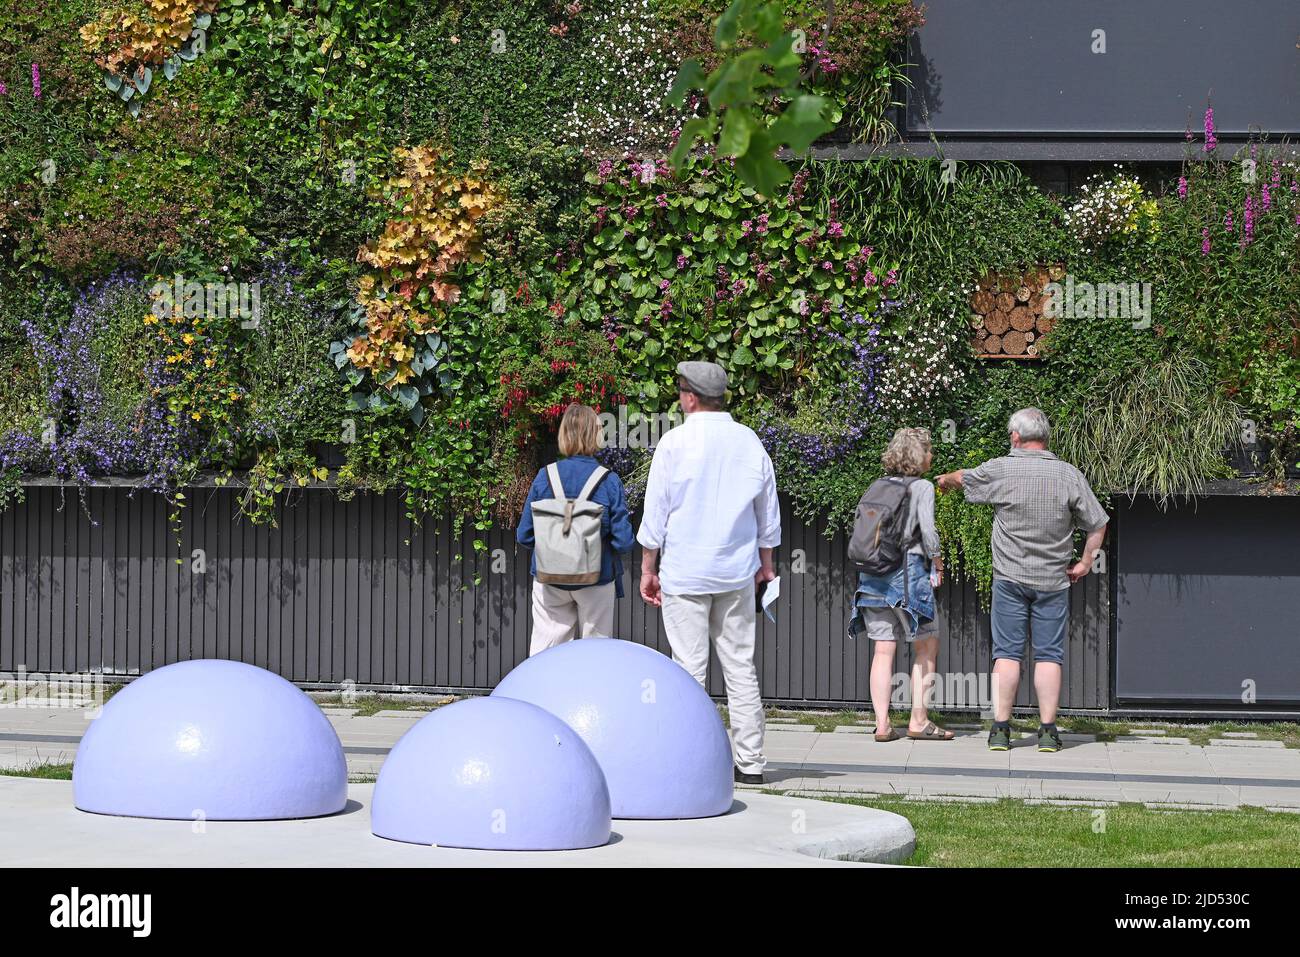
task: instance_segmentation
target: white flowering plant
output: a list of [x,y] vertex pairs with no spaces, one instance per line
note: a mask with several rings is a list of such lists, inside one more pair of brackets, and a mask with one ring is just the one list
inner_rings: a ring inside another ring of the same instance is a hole
[[694,113],[692,108],[674,109],[663,104],[677,71],[665,58],[665,32],[648,0],[618,0],[607,7],[587,14],[582,26],[586,62],[577,79],[576,95],[569,111],[558,121],[557,134],[562,141],[595,158],[619,156],[629,151],[646,151],[667,146],[673,133]]
[[1079,198],[1065,210],[1066,225],[1079,241],[1085,254],[1096,254],[1107,242],[1116,241],[1132,244],[1154,236],[1158,230],[1158,203],[1147,196],[1141,183],[1116,163],[1116,172],[1108,176],[1099,174],[1089,179],[1080,190]]
[[884,418],[902,420],[931,408],[966,384],[967,374],[963,357],[969,350],[962,325],[961,295],[953,295],[932,300],[947,304],[942,308],[914,299],[902,304],[898,312],[899,321],[882,330],[880,349],[886,360],[880,375],[876,396],[876,409]]

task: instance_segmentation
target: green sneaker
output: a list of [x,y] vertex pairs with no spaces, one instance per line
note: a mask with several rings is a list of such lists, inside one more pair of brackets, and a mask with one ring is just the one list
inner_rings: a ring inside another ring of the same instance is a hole
[[988,740],[988,749],[991,751],[1007,751],[1010,747],[1010,729],[994,727],[990,732]]
[[1055,730],[1050,731],[1040,726],[1038,733],[1038,751],[1043,752],[1056,752],[1062,749],[1062,742],[1060,736],[1059,731]]

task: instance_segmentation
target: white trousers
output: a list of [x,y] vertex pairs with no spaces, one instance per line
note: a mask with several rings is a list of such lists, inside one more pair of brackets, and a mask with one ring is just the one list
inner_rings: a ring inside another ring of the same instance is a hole
[[613,637],[616,587],[614,582],[568,590],[534,580],[532,594],[533,629],[530,644],[530,656],[577,637]]
[[662,614],[665,633],[673,652],[673,659],[690,673],[702,685],[706,685],[710,638],[714,644],[723,673],[732,732],[734,762],[743,773],[761,774],[766,764],[763,754],[764,715],[755,663],[756,617],[754,584],[750,582],[746,587],[723,593],[700,595],[662,595]]

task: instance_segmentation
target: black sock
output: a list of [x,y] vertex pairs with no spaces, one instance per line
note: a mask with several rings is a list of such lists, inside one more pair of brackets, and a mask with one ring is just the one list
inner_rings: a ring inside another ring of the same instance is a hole
[[1009,729],[1009,720],[1003,721],[993,720],[993,729]]
[[1055,722],[1050,723],[1041,723],[1041,730],[1055,733],[1057,730]]

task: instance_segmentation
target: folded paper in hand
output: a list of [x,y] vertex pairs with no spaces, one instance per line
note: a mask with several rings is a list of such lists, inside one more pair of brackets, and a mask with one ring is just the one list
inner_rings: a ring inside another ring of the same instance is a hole
[[780,594],[780,578],[776,577],[762,586],[758,595],[760,608],[767,618],[774,623],[776,622],[773,606]]

